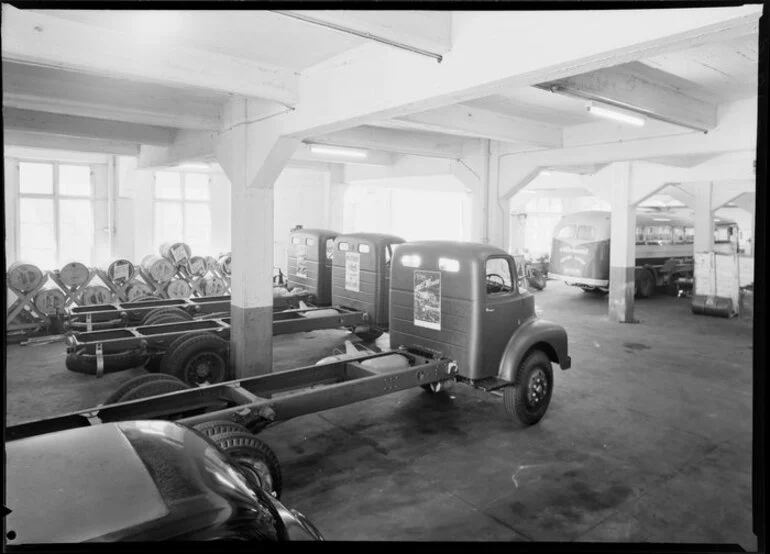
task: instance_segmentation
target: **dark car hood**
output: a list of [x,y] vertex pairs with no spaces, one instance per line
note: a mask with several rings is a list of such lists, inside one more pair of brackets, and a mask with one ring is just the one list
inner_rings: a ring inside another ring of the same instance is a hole
[[231,465],[227,457],[202,436],[186,427],[163,421],[134,421],[100,425],[48,434],[7,443],[6,505],[13,511],[7,517],[6,532],[13,530],[17,536],[8,544],[129,540],[202,540],[226,537],[235,527],[245,526],[251,531],[258,530],[258,538],[277,539],[285,532],[273,507],[260,496]]

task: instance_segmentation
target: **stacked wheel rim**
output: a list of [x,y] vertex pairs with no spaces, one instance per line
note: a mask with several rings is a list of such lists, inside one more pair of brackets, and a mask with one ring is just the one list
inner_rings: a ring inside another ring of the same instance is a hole
[[27,293],[32,291],[43,283],[44,278],[44,274],[36,265],[29,263],[20,261],[13,264],[9,267],[7,274],[8,284],[23,293]]
[[83,305],[107,304],[112,302],[114,296],[111,290],[104,286],[100,285],[91,285],[84,288],[80,296],[80,304]]
[[191,287],[187,282],[181,279],[174,279],[169,281],[166,287],[166,292],[169,298],[174,299],[182,299],[189,298],[191,294]]
[[108,275],[111,280],[116,283],[122,285],[131,281],[135,274],[135,267],[129,260],[123,259],[119,259],[112,262],[109,266],[107,272]]
[[193,277],[201,277],[205,276],[208,271],[207,263],[205,258],[200,256],[192,256],[189,260],[188,268],[190,273]]
[[149,296],[153,294],[152,288],[147,284],[140,281],[132,281],[126,288],[126,292],[127,300],[130,302],[136,301],[141,298]]
[[168,260],[159,256],[149,255],[142,259],[141,265],[150,276],[154,280],[159,283],[165,283],[171,280],[174,276],[176,272],[175,268]]
[[35,295],[34,304],[38,310],[47,315],[54,315],[63,311],[66,303],[66,297],[62,291],[57,288],[48,288],[40,291]]
[[231,275],[231,254],[228,253],[221,256],[218,261],[219,267],[220,272],[224,275],[229,276]]
[[90,279],[90,272],[87,266],[79,262],[71,262],[64,265],[59,272],[59,277],[62,283],[67,287],[75,289],[86,285]]
[[159,249],[159,252],[161,256],[176,266],[183,266],[187,264],[191,257],[191,248],[186,244],[182,242],[168,242],[162,244]]

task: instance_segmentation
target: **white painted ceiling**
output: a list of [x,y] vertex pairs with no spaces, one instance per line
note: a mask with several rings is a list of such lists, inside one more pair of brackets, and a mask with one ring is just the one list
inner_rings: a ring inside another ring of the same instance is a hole
[[134,34],[138,39],[163,45],[183,44],[226,55],[248,59],[297,71],[302,70],[340,53],[364,44],[365,40],[328,29],[311,25],[265,10],[188,10],[184,11],[144,10],[35,10],[41,13],[95,26]]

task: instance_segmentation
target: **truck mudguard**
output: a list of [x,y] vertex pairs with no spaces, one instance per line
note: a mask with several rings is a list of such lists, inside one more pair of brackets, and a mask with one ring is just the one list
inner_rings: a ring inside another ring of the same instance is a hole
[[530,349],[537,344],[543,344],[543,350],[548,356],[552,362],[559,364],[562,370],[568,369],[571,365],[571,360],[568,354],[568,345],[567,334],[564,328],[552,322],[534,317],[522,323],[509,340],[501,360],[498,373],[499,378],[515,384],[519,366]]

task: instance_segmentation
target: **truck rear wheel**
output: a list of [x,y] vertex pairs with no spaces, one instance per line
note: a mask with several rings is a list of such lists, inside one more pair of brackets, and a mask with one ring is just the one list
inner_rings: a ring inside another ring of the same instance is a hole
[[354,334],[364,342],[370,342],[374,341],[382,335],[384,331],[371,327],[367,327],[361,326],[354,329]]
[[230,432],[211,436],[211,440],[222,450],[236,460],[260,485],[262,489],[280,499],[282,487],[282,475],[278,458],[269,446],[251,434],[242,432]]
[[217,336],[210,333],[202,333],[191,336],[182,342],[172,351],[171,350],[165,355],[163,371],[175,376],[192,386],[218,383],[225,380],[228,370],[228,342]]
[[222,435],[227,433],[238,432],[250,434],[249,430],[244,426],[234,422],[225,420],[212,420],[194,426],[194,429],[208,437],[214,437],[218,435]]
[[553,374],[550,360],[546,354],[540,350],[535,350],[526,356],[519,366],[515,383],[503,389],[504,409],[507,416],[512,419],[514,423],[521,427],[531,426],[540,421],[546,412],[551,398],[553,386]]
[[641,298],[648,298],[654,294],[656,283],[655,277],[651,270],[647,269],[643,269],[639,274],[639,277],[636,289],[637,296]]
[[148,374],[139,376],[128,381],[122,385],[107,398],[104,402],[105,405],[119,403],[126,394],[147,383],[159,381],[170,381],[180,383],[182,382],[178,379],[170,375],[154,374]]

